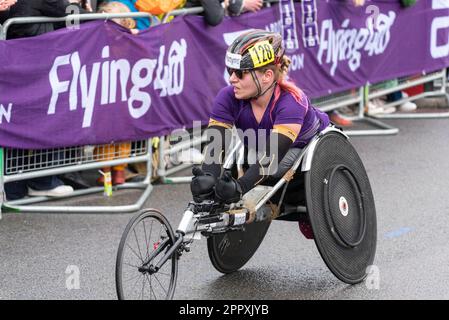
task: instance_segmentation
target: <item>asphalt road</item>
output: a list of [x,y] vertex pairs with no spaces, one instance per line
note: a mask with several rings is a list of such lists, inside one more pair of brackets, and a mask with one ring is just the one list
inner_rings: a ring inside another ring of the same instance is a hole
[[[449,289],[446,285],[449,280],[449,198],[449,138],[448,119],[430,120],[389,120],[389,124],[400,128],[399,135],[376,137],[353,137],[351,140],[362,158],[370,178],[376,204],[378,223],[378,241],[375,262],[379,276],[378,283],[363,283],[352,286],[344,284],[332,275],[323,262],[312,240],[307,240],[299,233],[297,223],[276,221],[272,224],[260,248],[246,266],[236,273],[224,276],[214,269],[208,258],[205,240],[195,242],[190,253],[184,255],[181,260],[175,299],[449,299]],[[0,299],[116,299],[114,274],[116,253],[121,235],[132,214],[22,214],[6,213],[0,223]],[[176,227],[190,197],[188,185],[158,185],[154,190],[145,206],[160,209]],[[79,289],[67,289],[66,282],[71,273],[70,265],[79,268]],[[113,203],[129,202],[137,196],[136,191],[122,191],[114,195]],[[99,195],[65,202],[93,203],[106,200]]]

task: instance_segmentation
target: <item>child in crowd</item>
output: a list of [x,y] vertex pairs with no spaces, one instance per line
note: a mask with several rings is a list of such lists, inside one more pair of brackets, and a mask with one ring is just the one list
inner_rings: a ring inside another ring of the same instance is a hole
[[[137,0],[116,0],[114,1],[98,1],[98,12],[102,12],[100,10],[106,6],[107,10],[111,10],[112,7],[116,7],[117,8],[112,10],[128,10],[119,12],[138,12],[143,10],[138,9],[136,5]],[[146,17],[132,19],[136,24],[134,28],[141,31],[149,28],[153,25],[161,23],[157,17],[153,16],[151,19]],[[117,5],[115,4],[111,6],[107,5],[109,3],[117,3],[121,4],[119,9]],[[123,6],[127,8],[123,9]],[[105,12],[107,11],[102,11]]]
[[[110,2],[103,2],[99,5],[98,10],[99,13],[128,13],[132,11],[123,3],[118,1],[112,1]],[[137,23],[134,19],[130,18],[119,18],[115,19],[112,19],[113,21],[122,26],[128,29],[130,29],[133,34],[138,34],[139,30],[135,28],[137,27]]]
[[[130,156],[131,150],[131,142],[123,142],[125,143],[102,145],[95,148],[94,155],[96,160],[101,161],[109,161],[115,159],[126,158]],[[121,2],[115,1],[103,2],[99,5],[98,10],[99,13],[124,13],[131,12],[127,6]],[[112,184],[117,185],[125,183],[126,178],[125,175],[125,169],[128,164],[124,164],[115,166],[102,168],[103,173],[112,172]],[[136,29],[137,22],[131,18],[116,18],[118,19],[113,19],[113,21],[128,29],[130,29],[133,34],[137,34],[140,31]],[[97,179],[97,183],[100,185],[104,184],[104,176],[102,175]]]

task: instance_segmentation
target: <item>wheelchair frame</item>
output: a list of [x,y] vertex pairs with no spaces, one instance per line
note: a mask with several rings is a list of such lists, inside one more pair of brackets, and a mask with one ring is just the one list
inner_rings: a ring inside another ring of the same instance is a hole
[[[291,167],[286,171],[274,186],[267,186],[261,185],[254,188],[244,196],[240,202],[227,205],[216,203],[212,200],[207,200],[200,203],[190,202],[185,211],[177,229],[174,233],[171,225],[161,212],[152,209],[142,211],[128,223],[120,243],[116,266],[116,280],[117,292],[119,299],[124,298],[121,277],[123,251],[129,234],[139,217],[147,215],[158,216],[168,235],[155,244],[155,250],[144,259],[141,259],[142,264],[137,270],[143,274],[154,275],[169,261],[173,262],[170,288],[167,292],[166,299],[171,299],[175,290],[177,275],[177,262],[184,252],[189,252],[191,243],[195,240],[200,240],[202,235],[208,238],[215,235],[222,235],[234,231],[245,231],[245,226],[255,222],[267,222],[291,213],[286,210],[279,216],[279,208],[274,209],[266,203],[283,187],[282,193],[278,206],[282,204],[288,185],[301,164],[301,173],[311,170],[313,156],[319,141],[327,134],[331,132],[338,133],[348,139],[347,135],[333,126],[329,126],[317,135],[303,148]],[[230,169],[236,159],[239,170],[244,149],[243,145],[239,139],[235,144],[226,158],[224,165],[224,169]],[[295,207],[296,212],[307,212],[306,207]],[[155,260],[158,255],[162,257]]]
[[[232,215],[239,214],[237,215],[249,214],[251,217],[250,221],[261,221],[267,218],[264,211],[260,210],[273,195],[283,187],[284,188],[279,202],[279,206],[281,205],[289,183],[302,162],[301,172],[305,172],[311,169],[313,155],[318,141],[326,134],[330,132],[336,132],[348,139],[348,136],[338,129],[332,126],[329,126],[313,138],[301,152],[297,159],[291,167],[274,186],[259,186],[253,189],[244,196],[243,200],[239,203],[231,205],[230,210],[224,213],[220,222],[198,225],[202,216],[201,214],[195,214],[190,208],[185,211],[182,219],[175,233],[187,239],[200,239],[195,235],[199,232],[213,232],[215,228],[222,229],[229,225]],[[242,164],[238,162],[242,157],[243,149],[243,145],[240,140],[231,150],[224,164],[224,169],[230,169],[235,155],[238,155],[237,160],[238,168]],[[255,205],[248,205],[248,202],[253,202],[253,198],[257,199]],[[305,208],[301,209],[305,212]]]

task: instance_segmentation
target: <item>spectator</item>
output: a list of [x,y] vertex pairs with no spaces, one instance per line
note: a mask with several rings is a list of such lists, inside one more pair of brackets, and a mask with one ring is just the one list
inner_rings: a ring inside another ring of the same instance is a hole
[[0,0],[0,11],[5,11],[7,10],[17,2],[17,0]]
[[[69,5],[75,5],[79,7],[80,13],[86,13],[89,11],[80,7],[79,0],[19,0],[15,5],[10,8],[8,18],[21,17],[46,16],[53,17],[63,17],[67,15],[66,10]],[[10,39],[28,37],[40,35],[55,30],[55,25],[52,23],[40,23],[38,24],[28,24],[12,25],[9,29],[7,38]]]
[[[263,0],[197,0],[186,0],[185,8],[201,6],[204,8],[204,17],[207,24],[211,26],[216,26],[222,22],[225,13],[227,13],[231,16],[237,16],[243,12],[248,11],[254,12],[260,10],[263,5]],[[225,2],[223,7],[222,2]]]
[[[398,91],[387,95],[387,103],[393,103],[408,98],[408,94],[402,91]],[[408,112],[413,111],[417,109],[417,105],[413,102],[409,101],[404,102],[398,106],[398,111]]]
[[[55,197],[68,195],[73,192],[73,187],[65,185],[55,176],[48,176],[33,179],[10,182],[5,184],[6,200],[17,200],[24,197],[28,194],[30,196],[44,196]],[[23,150],[13,149],[11,152],[12,165],[26,165],[30,167],[38,167],[40,162],[47,162],[51,163],[56,162],[61,158],[62,153],[57,150],[42,150],[37,153],[31,150]]]
[[403,7],[409,7],[415,5],[417,0],[401,0],[401,3]]
[[[119,13],[127,13],[131,12],[129,8],[124,4],[122,2],[116,1],[113,1],[109,2],[104,2],[99,6],[98,11],[100,13],[112,13],[110,14]],[[131,18],[120,18],[116,19],[112,19],[113,21],[122,26],[130,30],[133,34],[137,34],[139,30],[135,29],[137,24],[135,20]]]
[[2,24],[8,19],[9,13],[9,8],[14,5],[17,1],[18,0],[0,0],[0,24]]
[[[379,114],[385,114],[392,113],[396,111],[409,112],[416,110],[417,106],[414,102],[406,101],[398,105],[398,108],[392,107],[387,107],[390,103],[394,103],[402,100],[408,98],[408,94],[402,91],[399,91],[388,94],[386,97],[382,97],[374,99],[368,103],[368,114],[372,115]],[[400,0],[401,5],[405,8],[412,6],[416,4],[416,0]],[[385,81],[386,86],[398,86],[398,79],[393,79],[395,80]]]
[[[151,26],[159,23],[159,21],[157,17],[153,16],[151,20],[148,18],[135,18],[136,24],[135,29],[140,30],[144,30],[150,28]],[[118,2],[126,6],[127,7],[129,12],[139,12],[138,7],[137,9],[136,4],[137,0],[117,0],[111,1],[105,0],[99,2],[97,11],[100,11],[100,8],[109,2]]]
[[203,15],[206,23],[211,26],[215,26],[219,25],[222,21],[224,16],[224,10],[219,0],[213,0],[209,1],[205,0],[187,0],[184,7],[187,8],[202,6],[204,10]]
[[[104,145],[100,146],[95,149],[95,157],[97,158],[101,157],[101,161],[108,161],[110,160],[129,157],[131,152],[131,142],[124,142],[124,143]],[[123,13],[130,12],[130,9],[122,2],[118,1],[102,2],[98,8],[98,12],[111,13]],[[110,172],[112,168],[112,184],[116,185],[125,183],[125,169],[128,165],[124,164],[125,165],[119,165],[112,167],[106,167],[101,170],[105,173]],[[130,29],[133,34],[137,34],[140,30],[135,29],[136,25],[136,21],[131,18],[121,18],[117,19],[113,19],[113,21],[126,28]],[[102,175],[97,179],[97,183],[100,185],[104,184],[104,176]]]
[[[95,159],[103,161],[108,161],[116,159],[125,158],[129,158],[131,151],[131,142],[127,142],[123,143],[104,145],[96,147],[94,154]],[[104,173],[111,172],[112,168],[112,184],[114,185],[125,184],[125,169],[128,165],[126,164],[111,167],[106,167],[101,169]],[[97,180],[97,185],[104,185],[104,177],[102,174]]]
[[[5,184],[6,198],[9,200],[16,200],[24,197],[28,194],[30,196],[45,196],[56,197],[68,195],[73,192],[73,187],[64,185],[62,181],[55,176],[50,176],[33,179],[13,182]],[[20,0],[11,7],[8,13],[3,19],[7,19],[17,17],[43,16],[60,17],[67,15],[66,8],[71,4],[79,6],[80,13],[88,12],[84,9],[82,9],[77,0]],[[34,36],[55,30],[53,23],[47,23],[45,24],[34,24],[12,25],[8,33],[8,39]],[[57,153],[53,157],[58,157],[62,155]],[[12,0],[5,0],[10,4]],[[0,0],[3,4],[5,1]],[[31,153],[34,151],[28,151]]]
[[331,121],[335,124],[339,126],[345,127],[352,126],[353,124],[352,120],[351,120],[343,115],[341,115],[338,111],[334,110],[327,112],[328,115]]
[[363,6],[365,4],[365,0],[352,0],[352,1],[355,7],[356,5],[356,7]]
[[250,12],[255,12],[261,9],[263,5],[263,0],[243,0],[243,12],[249,11]]
[[137,0],[135,2],[135,6],[139,11],[143,12],[147,12],[153,15],[162,17],[165,14],[178,8],[182,7],[186,0]]

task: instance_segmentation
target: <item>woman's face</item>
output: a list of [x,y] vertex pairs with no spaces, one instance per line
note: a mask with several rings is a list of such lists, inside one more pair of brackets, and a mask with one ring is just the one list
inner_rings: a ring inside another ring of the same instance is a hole
[[[258,92],[256,84],[250,72],[248,71],[243,71],[241,79],[237,76],[235,71],[231,74],[229,79],[230,83],[234,88],[234,94],[237,99],[247,99],[256,95]],[[262,72],[256,69],[255,76],[259,81],[262,91],[264,91],[267,86],[271,85],[272,81],[272,73],[266,71]]]

